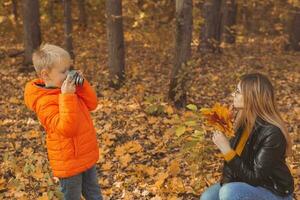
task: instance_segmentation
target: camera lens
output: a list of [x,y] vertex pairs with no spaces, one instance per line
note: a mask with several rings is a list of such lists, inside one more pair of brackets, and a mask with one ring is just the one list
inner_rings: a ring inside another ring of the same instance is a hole
[[69,73],[76,86],[82,86],[84,82],[84,79],[78,74],[76,70],[71,70]]

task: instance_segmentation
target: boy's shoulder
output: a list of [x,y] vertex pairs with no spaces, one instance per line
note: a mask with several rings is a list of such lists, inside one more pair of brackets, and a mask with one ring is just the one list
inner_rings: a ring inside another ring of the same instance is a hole
[[43,86],[43,82],[39,79],[34,79],[26,84],[24,93],[25,103],[29,108],[35,111],[37,111],[40,106],[43,106],[51,104],[56,104],[58,101],[58,96],[60,93],[60,89],[48,89],[44,87]]
[[46,94],[46,93],[42,95],[38,98],[38,103],[41,104],[57,103],[58,103],[58,97],[59,99],[58,95],[60,94]]

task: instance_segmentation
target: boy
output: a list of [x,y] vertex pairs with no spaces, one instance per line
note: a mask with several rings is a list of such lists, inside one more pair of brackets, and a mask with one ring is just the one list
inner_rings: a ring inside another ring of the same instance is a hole
[[72,61],[69,54],[63,49],[55,45],[45,44],[40,47],[33,55],[33,61],[34,67],[40,79],[35,79],[26,84],[25,91],[25,103],[29,109],[33,110],[37,115],[47,134],[46,140],[48,156],[51,168],[54,176],[59,178],[62,191],[66,200],[79,200],[82,194],[87,200],[98,200],[102,198],[97,179],[97,175],[95,165],[99,157],[99,148],[97,143],[96,134],[89,111],[94,110],[97,106],[97,97],[95,92],[85,79],[82,86],[75,86],[74,80],[68,74]]

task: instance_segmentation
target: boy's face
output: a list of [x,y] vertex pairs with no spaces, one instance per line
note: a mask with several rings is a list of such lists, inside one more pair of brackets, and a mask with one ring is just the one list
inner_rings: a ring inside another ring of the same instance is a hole
[[55,62],[54,63],[51,69],[50,70],[46,70],[42,72],[42,77],[45,82],[46,86],[62,87],[62,84],[66,78],[70,68],[70,66],[72,62],[70,59],[65,58]]

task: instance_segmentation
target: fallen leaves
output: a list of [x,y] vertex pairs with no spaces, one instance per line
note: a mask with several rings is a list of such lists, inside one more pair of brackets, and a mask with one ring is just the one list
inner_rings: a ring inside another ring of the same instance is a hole
[[113,166],[112,162],[110,161],[108,161],[102,165],[101,169],[104,171],[109,171]]
[[127,153],[134,153],[139,152],[143,149],[141,145],[136,141],[130,141],[122,145],[117,147],[115,151],[115,155],[119,157],[122,156]]
[[155,186],[154,190],[157,191],[162,187],[165,181],[169,175],[167,172],[163,172],[159,173],[156,179],[156,181],[154,185]]
[[168,174],[173,176],[177,176],[180,172],[180,165],[178,161],[177,160],[173,160],[172,162],[171,160],[170,166],[168,168]]
[[[138,42],[134,34],[129,31],[132,40],[128,42],[126,62],[126,83],[122,89],[114,90],[107,87],[108,77],[106,47],[106,35],[98,33],[99,28],[91,28],[91,32],[73,35],[77,54],[75,66],[79,68],[87,66],[85,72],[97,91],[99,98],[99,103],[97,110],[92,113],[93,119],[101,149],[101,157],[96,167],[101,171],[99,180],[105,199],[178,200],[185,200],[198,199],[202,191],[209,185],[218,181],[220,176],[220,166],[222,162],[215,150],[210,144],[206,130],[210,127],[200,120],[204,120],[194,113],[199,111],[196,105],[192,104],[188,105],[188,110],[178,111],[165,99],[168,88],[169,73],[172,66],[172,57],[173,47],[169,48],[166,43],[172,44],[170,40],[162,41],[160,48],[152,44],[152,38],[145,44],[146,37],[141,36]],[[0,199],[58,199],[58,183],[54,182],[49,167],[43,140],[44,134],[35,116],[23,106],[23,90],[25,82],[35,77],[35,73],[21,73],[17,72],[17,65],[22,62],[20,57],[16,59],[6,58],[0,59],[1,66],[0,73],[2,95],[0,101],[1,112],[0,117]],[[262,70],[271,76],[275,82],[279,98],[279,104],[284,117],[289,123],[289,127],[295,140],[291,162],[296,186],[300,184],[299,163],[300,158],[299,133],[299,86],[300,76],[299,70],[300,57],[296,54],[260,50],[261,46],[268,47],[273,45],[250,46],[247,42],[242,48],[246,51],[227,49],[219,59],[215,59],[215,55],[202,59],[202,55],[193,52],[194,57],[200,58],[192,69],[191,85],[188,92],[188,101],[196,104],[200,107],[210,107],[215,102],[232,103],[228,97],[230,90],[235,86],[238,77],[242,74],[252,70]],[[55,36],[63,34],[61,29],[57,28],[44,32],[45,40],[53,41]],[[2,37],[2,51],[9,45],[23,49],[22,42],[6,40]],[[296,196],[300,199],[300,189],[296,187]],[[186,153],[180,158],[181,148],[185,149]],[[181,143],[179,138],[185,138],[188,143]],[[96,58],[88,57],[94,54]]]
[[123,168],[128,166],[128,165],[132,160],[131,156],[129,155],[131,154],[126,154],[121,157],[119,159],[121,163],[121,167],[123,167]]
[[156,170],[153,166],[149,166],[141,164],[137,164],[135,167],[136,172],[140,174],[142,176],[147,176],[151,177],[156,174]]

